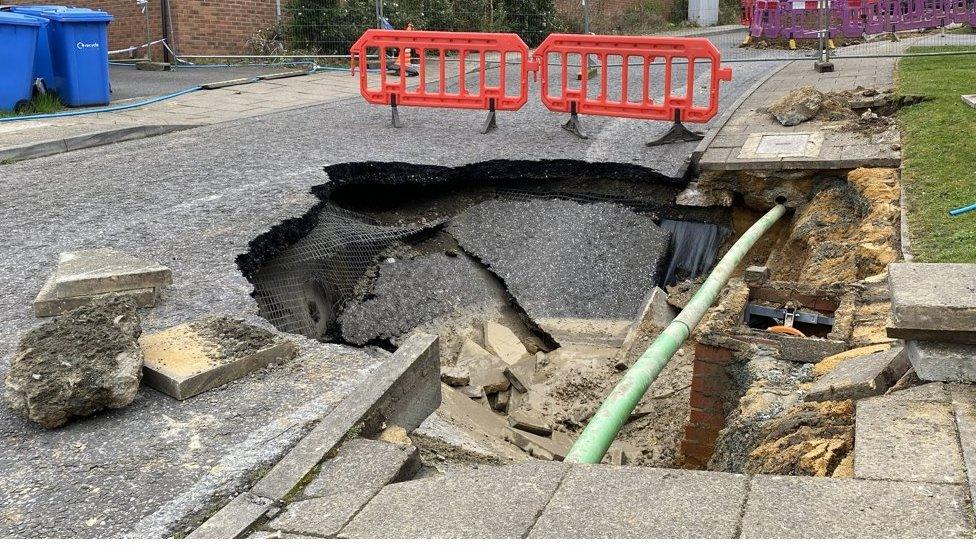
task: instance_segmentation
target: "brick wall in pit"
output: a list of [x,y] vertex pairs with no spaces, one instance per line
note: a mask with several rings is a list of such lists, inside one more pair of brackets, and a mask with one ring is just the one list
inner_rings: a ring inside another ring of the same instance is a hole
[[725,423],[724,397],[730,382],[727,367],[733,360],[733,355],[730,349],[696,343],[690,399],[690,412],[689,419],[681,445],[682,453],[685,457],[684,468],[704,469],[713,454],[717,437]]

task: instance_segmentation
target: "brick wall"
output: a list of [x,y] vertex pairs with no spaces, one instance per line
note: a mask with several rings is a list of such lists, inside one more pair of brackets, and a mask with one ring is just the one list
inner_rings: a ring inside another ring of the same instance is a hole
[[698,343],[696,347],[690,398],[690,415],[681,447],[685,460],[684,467],[700,469],[704,468],[712,455],[719,432],[724,427],[726,415],[724,397],[729,387],[730,380],[726,368],[733,360],[732,350]]
[[[276,16],[276,0],[170,0],[171,26],[173,32],[170,41],[179,52],[189,54],[233,54],[246,53],[246,41],[258,31],[274,25]],[[101,10],[111,13],[115,18],[109,27],[109,48],[114,51],[146,43],[146,19],[135,0],[72,0],[65,4]],[[161,0],[150,0],[150,34],[152,41],[162,38]],[[51,4],[52,0],[23,0],[17,4]],[[160,60],[161,49],[157,47],[154,51],[154,57]]]

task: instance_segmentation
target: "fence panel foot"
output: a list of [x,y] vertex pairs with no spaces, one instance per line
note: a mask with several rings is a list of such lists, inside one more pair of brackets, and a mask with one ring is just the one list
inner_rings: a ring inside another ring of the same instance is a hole
[[661,137],[648,143],[647,146],[650,147],[683,142],[697,142],[703,139],[703,134],[690,130],[682,124],[680,120],[681,116],[680,111],[676,110],[674,123],[670,129]]

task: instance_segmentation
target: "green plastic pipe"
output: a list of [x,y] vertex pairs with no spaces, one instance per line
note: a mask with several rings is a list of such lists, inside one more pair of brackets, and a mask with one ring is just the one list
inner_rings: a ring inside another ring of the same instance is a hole
[[614,388],[591,419],[566,456],[565,461],[579,463],[599,463],[615,438],[652,383],[695,328],[728,281],[737,265],[755,244],[786,212],[785,205],[778,204],[762,217],[739,238],[708,276],[702,286],[680,313],[659,335]]

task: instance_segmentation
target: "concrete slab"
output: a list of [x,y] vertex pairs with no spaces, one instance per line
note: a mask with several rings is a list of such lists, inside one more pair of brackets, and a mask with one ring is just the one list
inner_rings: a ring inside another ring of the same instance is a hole
[[358,438],[345,442],[339,449],[338,454],[324,463],[316,476],[304,489],[305,498],[332,496],[336,494],[366,489],[375,489],[374,493],[387,484],[411,478],[419,468],[420,462],[416,447]]
[[485,348],[503,361],[509,365],[515,364],[529,356],[527,349],[515,334],[507,327],[495,322],[485,322],[483,329],[483,335],[485,343]]
[[324,497],[318,497],[289,504],[281,513],[265,526],[269,529],[295,535],[331,538],[336,536],[349,521],[375,494],[379,489],[362,489],[340,492]]
[[[490,353],[476,343],[470,340],[464,340],[455,367],[458,371],[467,372],[470,386],[487,394],[495,393],[506,390],[511,383],[504,373],[507,365],[503,360]],[[526,352],[525,357],[530,356]]]
[[906,343],[907,353],[912,365],[920,379],[928,381],[962,382],[976,383],[976,345],[966,345],[949,343],[916,341],[910,341]]
[[292,359],[297,351],[294,344],[267,331],[232,319],[211,317],[192,323],[182,324],[160,332],[143,335],[139,341],[145,357],[143,380],[147,385],[179,400],[184,400],[239,378],[271,364]]
[[898,381],[910,367],[906,351],[902,347],[842,361],[835,368],[815,382],[804,399],[808,401],[843,400],[856,400],[882,394]]
[[970,491],[971,501],[976,502],[976,387],[968,386],[955,386],[953,402],[961,448],[968,475],[968,480]]
[[807,363],[817,363],[830,356],[843,352],[847,349],[847,344],[843,341],[822,338],[810,337],[803,338],[797,337],[784,337],[779,339],[779,359]]
[[889,282],[891,290],[892,321],[895,327],[935,331],[942,330],[976,332],[976,268],[976,264],[894,263],[889,266]]
[[967,479],[957,434],[952,406],[947,403],[890,399],[886,397],[877,397],[856,402],[854,474],[855,478],[940,483],[965,483]]
[[137,257],[127,253],[107,248],[100,248],[61,253],[55,277],[55,289],[57,297],[61,298],[155,287],[160,288],[172,284],[172,273],[169,268],[152,261]]
[[976,108],[976,94],[969,94],[967,95],[961,95],[961,100],[967,105],[972,108]]
[[965,488],[959,486],[934,484],[803,477],[757,476],[752,478],[748,500],[743,518],[742,538],[965,538],[973,536]]
[[[87,296],[67,297],[61,298],[57,296],[56,287],[56,275],[52,275],[46,282],[32,304],[35,316],[40,318],[58,316],[89,303],[94,299],[105,296],[110,294],[99,294]],[[126,290],[112,293],[130,298],[139,308],[149,308],[155,306],[159,291],[155,288],[142,288],[144,289]]]
[[[736,538],[740,514],[746,497],[747,485],[745,476],[713,472],[606,466],[576,466],[571,469],[529,534],[533,538]],[[661,504],[649,503],[648,497]]]
[[509,291],[531,318],[589,318],[634,320],[646,294],[658,283],[670,243],[670,234],[656,225],[651,217],[638,214],[626,207],[608,203],[581,204],[563,199],[544,200],[537,199],[528,201],[490,200],[471,207],[449,224],[448,230],[465,250],[477,257],[493,272],[504,280]]
[[504,467],[483,467],[457,474],[389,485],[382,489],[339,534],[344,538],[524,538],[555,491],[567,469],[565,465],[554,463],[532,462]]

